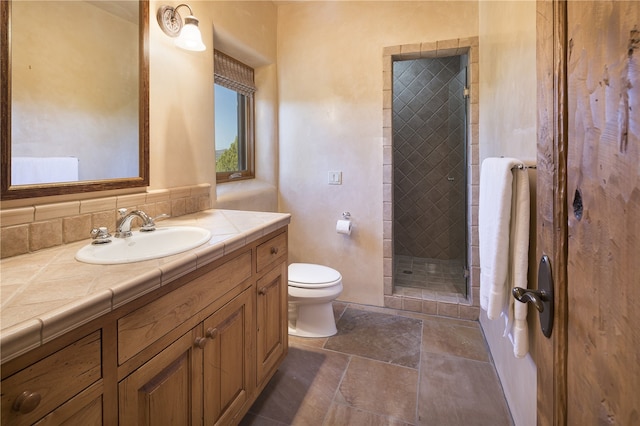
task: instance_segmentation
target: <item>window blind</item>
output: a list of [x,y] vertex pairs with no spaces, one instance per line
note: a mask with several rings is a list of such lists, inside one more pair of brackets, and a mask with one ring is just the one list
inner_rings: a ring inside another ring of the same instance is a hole
[[214,82],[217,84],[237,92],[248,97],[252,97],[256,89],[254,82],[254,70],[250,67],[236,60],[217,50],[214,50]]

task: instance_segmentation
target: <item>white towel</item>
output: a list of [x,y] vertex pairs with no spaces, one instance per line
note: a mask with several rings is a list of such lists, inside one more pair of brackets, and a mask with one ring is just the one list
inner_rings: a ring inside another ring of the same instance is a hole
[[514,346],[514,356],[523,357],[528,351],[527,325],[526,321],[527,305],[519,303],[515,304],[511,295],[512,288],[517,286],[527,288],[528,251],[529,239],[529,219],[530,209],[528,175],[526,169],[522,170],[517,168],[523,162],[513,158],[486,158],[482,164],[480,182],[479,223],[480,265],[481,269],[480,284],[480,307],[487,311],[488,319],[505,318],[505,335],[509,336]]
[[526,169],[517,169],[513,171],[515,178],[512,200],[510,235],[510,271],[507,284],[508,298],[508,306],[505,318],[505,333],[510,339],[514,347],[514,355],[519,358],[524,357],[528,352],[527,304],[518,302],[511,296],[511,290],[515,287],[528,288],[528,257],[530,225],[530,197],[528,173]]

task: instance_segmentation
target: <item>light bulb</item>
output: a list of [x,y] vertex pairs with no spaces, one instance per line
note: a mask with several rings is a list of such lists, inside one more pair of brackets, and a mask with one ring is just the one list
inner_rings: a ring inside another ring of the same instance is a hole
[[203,42],[201,34],[198,27],[198,19],[193,16],[187,16],[184,20],[184,24],[179,35],[175,40],[175,45],[183,49],[193,51],[203,51],[207,49]]

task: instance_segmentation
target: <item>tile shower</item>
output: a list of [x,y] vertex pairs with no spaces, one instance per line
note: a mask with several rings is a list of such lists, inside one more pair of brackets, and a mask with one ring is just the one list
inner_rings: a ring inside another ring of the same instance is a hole
[[[479,60],[480,56],[479,37],[474,37],[429,41],[384,47],[382,53],[382,82],[382,146],[383,156],[382,173],[383,200],[382,204],[384,307],[460,319],[478,320],[480,310],[479,305],[479,250],[477,222],[478,218],[479,172],[480,167],[479,156]],[[466,297],[461,294],[453,295],[435,294],[430,290],[409,287],[395,286],[393,265],[394,253],[394,240],[393,149],[394,145],[392,120],[393,102],[393,62],[400,60],[408,60],[424,58],[442,58],[467,54],[468,62],[468,79],[469,97],[466,103],[467,108],[466,159],[466,206],[467,264],[470,271],[466,285]]]
[[392,103],[393,153],[393,263],[394,293],[409,294],[417,291],[430,292],[433,297],[457,299],[458,295],[466,298],[467,286],[466,187],[466,97],[468,55],[398,60],[393,61],[393,99]]

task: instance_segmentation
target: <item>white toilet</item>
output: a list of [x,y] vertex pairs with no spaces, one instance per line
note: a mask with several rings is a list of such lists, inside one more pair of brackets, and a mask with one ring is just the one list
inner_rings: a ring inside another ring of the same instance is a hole
[[334,335],[337,331],[332,305],[332,301],[340,295],[343,289],[341,274],[336,270],[322,265],[302,263],[294,263],[288,266],[288,333],[295,336],[308,337],[326,337]]

